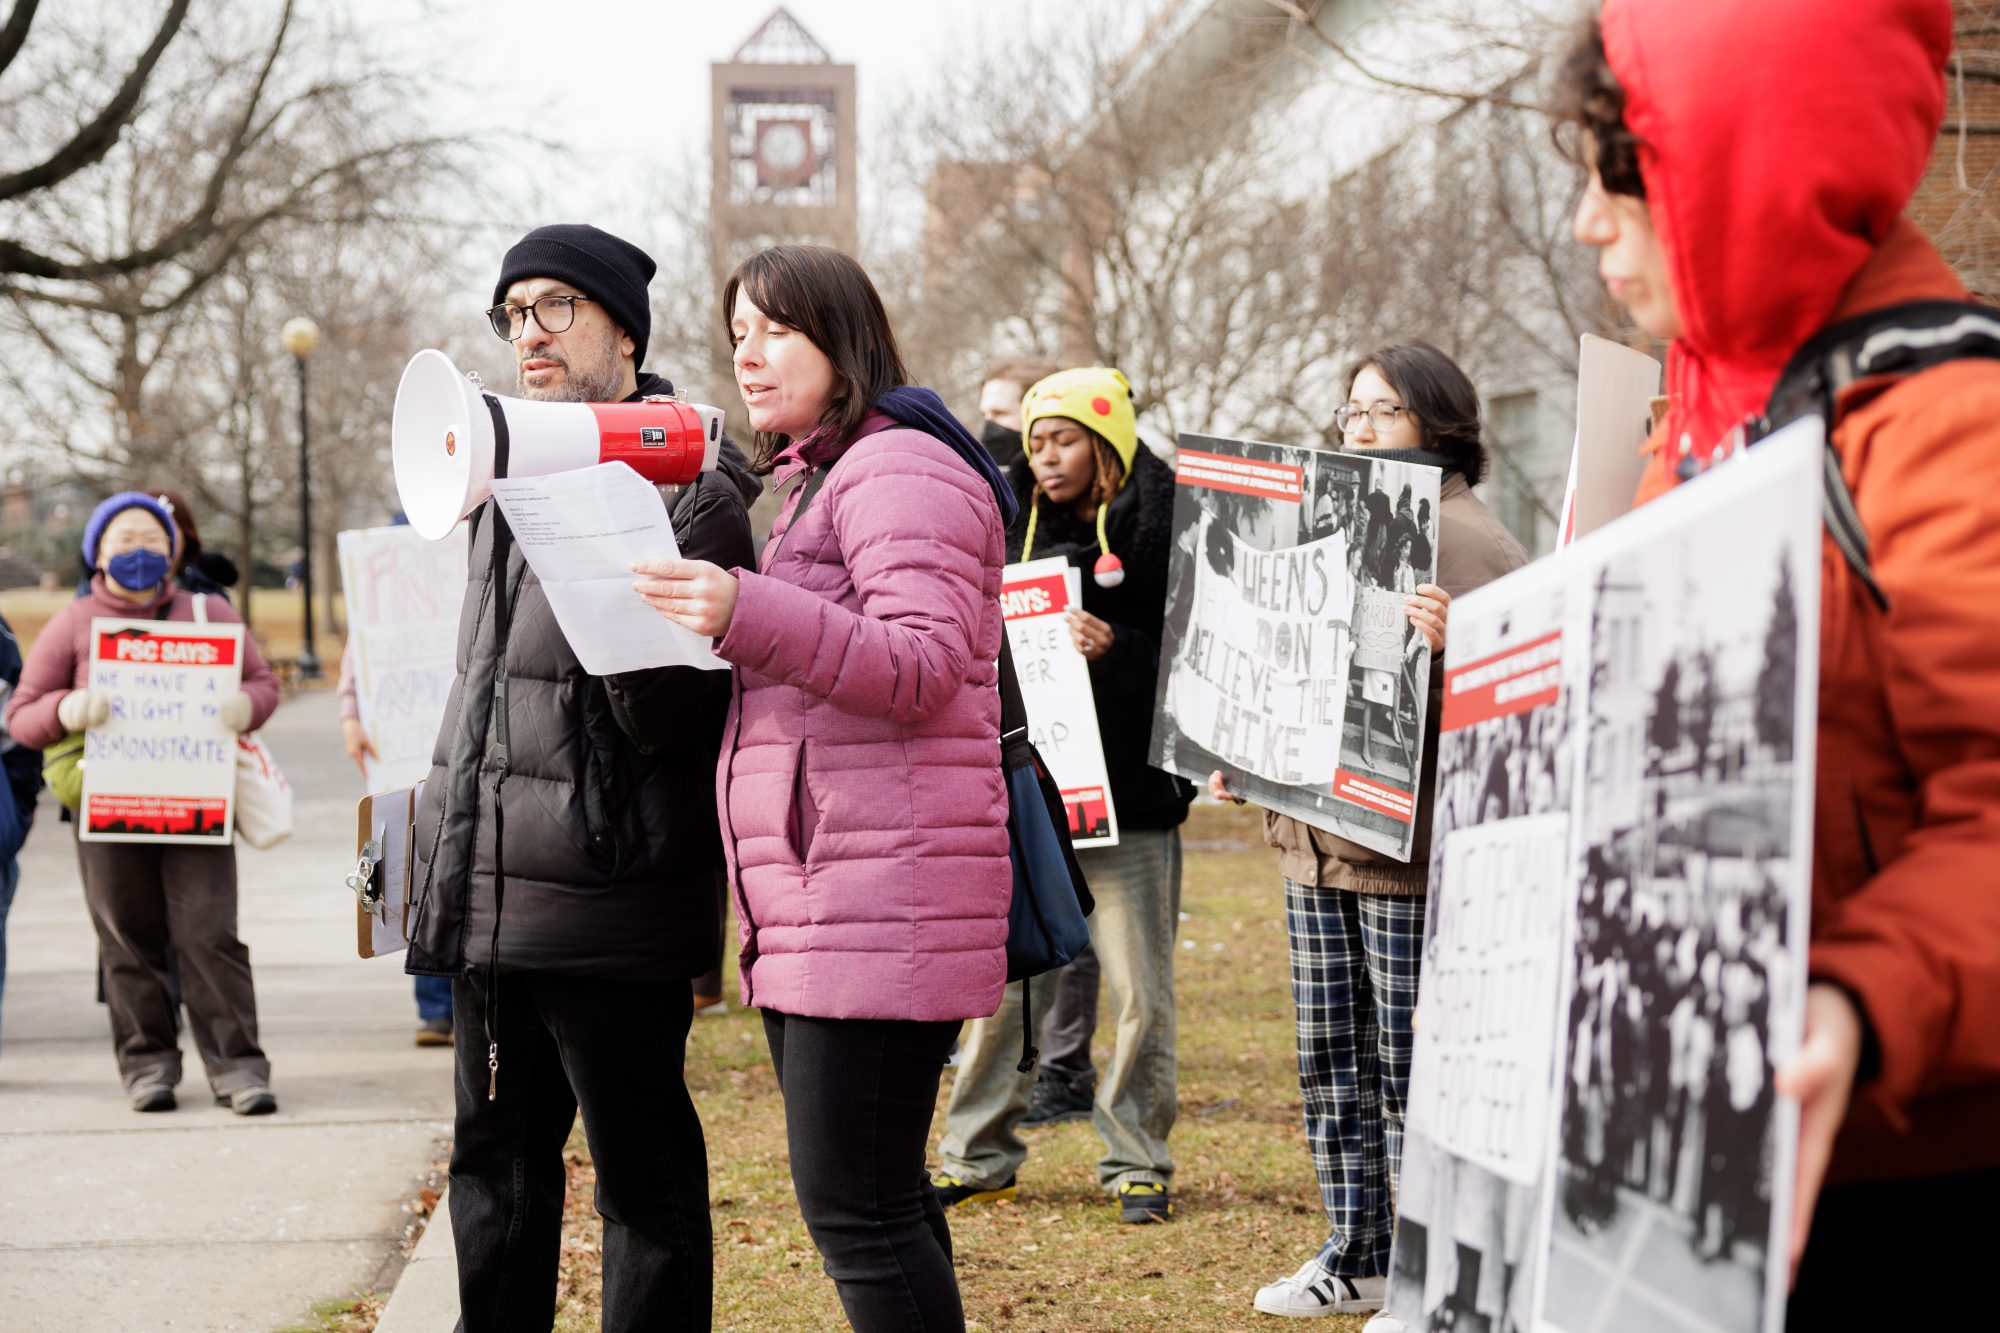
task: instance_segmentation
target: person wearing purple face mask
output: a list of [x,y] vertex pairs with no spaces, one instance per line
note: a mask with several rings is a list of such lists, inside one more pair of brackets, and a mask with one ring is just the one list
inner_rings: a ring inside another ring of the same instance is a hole
[[[115,1050],[124,1087],[136,1112],[174,1110],[182,1065],[166,959],[169,938],[177,952],[190,1027],[217,1102],[244,1116],[276,1111],[268,1061],[261,1049],[248,950],[237,936],[237,883],[234,847],[78,842],[78,856],[86,897],[102,954]],[[86,526],[82,555],[95,572],[88,593],[57,612],[36,640],[6,711],[6,727],[20,744],[44,749],[67,734],[104,724],[113,709],[110,695],[89,685],[89,633],[93,617],[236,623],[239,619],[224,599],[192,593],[171,579],[178,534],[171,516],[155,496],[127,491],[100,503]],[[252,641],[245,637],[240,691],[220,706],[221,721],[239,734],[261,727],[278,705],[278,682]]]

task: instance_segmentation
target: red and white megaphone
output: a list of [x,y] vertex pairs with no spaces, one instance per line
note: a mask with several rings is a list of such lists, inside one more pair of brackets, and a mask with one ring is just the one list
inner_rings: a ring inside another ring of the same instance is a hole
[[537,476],[621,460],[655,485],[686,484],[717,465],[724,413],[719,409],[661,397],[626,403],[547,402],[490,395],[439,351],[426,348],[409,361],[399,385],[392,420],[392,456],[399,497],[411,526],[426,539],[438,540],[488,497],[494,476],[495,432],[488,401],[497,403],[506,421],[509,440],[508,477]]

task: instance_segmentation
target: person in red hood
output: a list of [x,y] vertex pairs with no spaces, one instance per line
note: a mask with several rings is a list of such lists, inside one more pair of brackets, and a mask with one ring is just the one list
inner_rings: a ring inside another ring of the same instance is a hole
[[[2000,361],[1962,358],[1912,374],[1858,379],[1836,399],[1831,442],[1869,538],[1881,606],[1830,541],[1824,545],[1817,787],[1806,1041],[1776,1081],[1802,1108],[1794,1233],[1791,1327],[1829,1327],[1869,1273],[1909,1271],[1911,1221],[1928,1219],[1921,1258],[1928,1282],[1967,1290],[1981,1272],[1969,1251],[1978,1230],[1947,1224],[2000,1187],[2000,675]],[[1737,448],[1795,351],[1823,328],[1909,301],[1966,301],[1968,292],[1904,212],[1941,127],[1954,15],[1949,0],[1607,0],[1557,75],[1556,120],[1591,179],[1573,221],[1576,239],[1597,249],[1606,286],[1645,331],[1670,340],[1669,409],[1649,443],[1641,503]]]

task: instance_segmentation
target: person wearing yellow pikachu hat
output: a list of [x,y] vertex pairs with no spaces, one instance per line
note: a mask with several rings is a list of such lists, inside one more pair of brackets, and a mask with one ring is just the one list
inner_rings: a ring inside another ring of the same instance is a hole
[[[1090,575],[1066,623],[1074,646],[1087,660],[1117,826],[1118,844],[1083,848],[1077,855],[1097,903],[1089,922],[1093,948],[1059,974],[1057,984],[1030,987],[1031,1018],[1045,1036],[1041,1075],[1018,1072],[1023,1018],[1020,987],[1008,987],[999,1012],[967,1027],[947,1116],[937,1197],[949,1208],[1014,1197],[1027,1152],[1015,1129],[1091,1115],[1104,1143],[1096,1175],[1126,1223],[1164,1223],[1173,1213],[1169,1190],[1175,1167],[1166,1143],[1177,1113],[1173,966],[1181,887],[1181,836],[1193,788],[1147,762],[1173,531],[1174,473],[1138,440],[1132,386],[1118,369],[1099,366],[1064,369],[1030,386],[1021,405],[1026,464],[1011,471],[1022,510],[1006,537],[1011,562],[1060,556]],[[1091,965],[1100,970],[1118,1036],[1115,1051],[1100,1080],[1089,1062],[1098,984]]]

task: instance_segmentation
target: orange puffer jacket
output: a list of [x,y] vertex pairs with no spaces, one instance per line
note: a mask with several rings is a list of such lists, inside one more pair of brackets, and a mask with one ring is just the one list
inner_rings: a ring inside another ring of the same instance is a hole
[[[1820,685],[1810,972],[1814,979],[1838,982],[1860,1001],[1877,1040],[1880,1071],[1858,1095],[1835,1152],[1834,1180],[1911,1176],[2000,1164],[2000,361],[1965,359],[1886,384],[1859,382],[1841,399],[1833,440],[1872,547],[1870,564],[1890,607],[1880,611],[1829,538],[1823,542]],[[1908,300],[1965,299],[1965,291],[1917,229],[1898,225],[1846,293],[1833,322]],[[1642,503],[1675,484],[1668,429],[1657,432],[1639,498]]]
[[[1872,567],[1890,608],[1879,610],[1829,541],[1824,546],[1810,974],[1845,987],[1861,1005],[1878,1044],[1879,1066],[1859,1091],[1834,1155],[1834,1180],[1901,1177],[2000,1164],[2000,363],[1970,359],[1890,382],[1857,383],[1840,401],[1832,439],[1872,544]],[[1942,120],[1953,11],[1947,0],[1843,0],[1839,23],[1827,21],[1822,0],[1607,0],[1602,13],[1608,61],[1623,84],[1654,225],[1672,275],[1682,334],[1671,354],[1672,409],[1654,442],[1641,501],[1670,487],[1683,454],[1705,463],[1734,425],[1762,407],[1785,361],[1819,328],[1899,302],[1966,298],[1965,290],[1903,211],[1924,171]]]

